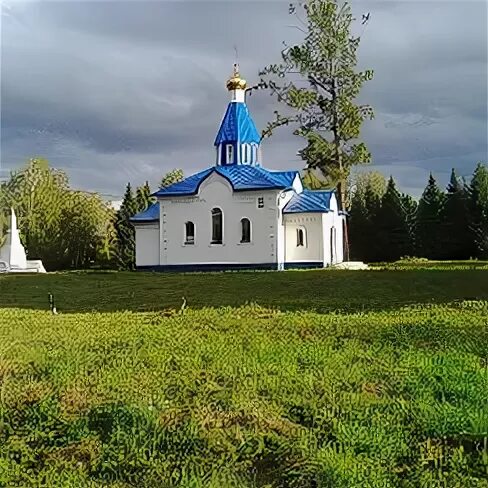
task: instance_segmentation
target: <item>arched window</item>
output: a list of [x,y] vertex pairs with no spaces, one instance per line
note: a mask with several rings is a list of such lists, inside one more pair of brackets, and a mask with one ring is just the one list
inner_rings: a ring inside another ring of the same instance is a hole
[[255,163],[257,162],[258,158],[258,145],[254,144],[252,144],[252,162]]
[[227,151],[227,158],[226,163],[229,164],[233,164],[233,149],[234,149],[232,144],[228,144],[226,147]]
[[195,241],[195,227],[193,222],[189,221],[188,220],[185,224],[185,244],[188,245],[193,245]]
[[211,212],[212,216],[212,237],[211,244],[222,244],[223,226],[223,217],[221,209],[217,208],[213,208]]
[[306,232],[304,227],[301,227],[297,228],[297,247],[306,247]]
[[251,148],[249,144],[248,143],[244,143],[242,146],[242,160],[241,162],[245,164],[249,164],[251,161]]
[[249,219],[247,218],[242,218],[241,221],[241,243],[250,243],[251,241],[251,223]]

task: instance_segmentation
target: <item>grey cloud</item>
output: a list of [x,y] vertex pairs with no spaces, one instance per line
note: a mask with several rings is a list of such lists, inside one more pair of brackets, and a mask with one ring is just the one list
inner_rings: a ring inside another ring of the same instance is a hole
[[[300,39],[300,32],[287,26],[293,23],[287,12],[287,2],[52,2],[13,4],[2,26],[2,165],[16,166],[33,154],[45,156],[56,165],[66,168],[76,186],[121,194],[126,180],[157,182],[163,172],[181,166],[188,175],[214,163],[213,139],[228,100],[224,85],[234,59],[233,45],[237,43],[243,75],[251,82],[256,81],[258,70],[268,63],[278,61],[283,39],[290,43]],[[376,119],[365,124],[363,135],[380,169],[397,177],[401,187],[418,194],[432,168],[441,180],[446,179],[451,166],[457,166],[462,174],[469,174],[478,160],[487,158],[486,91],[486,5],[482,2],[354,2],[352,6],[357,18],[364,11],[372,11],[369,25],[354,27],[361,36],[360,66],[375,69],[375,79],[365,85],[360,100],[375,107]],[[266,166],[274,169],[303,167],[296,154],[302,143],[285,127],[263,145]],[[257,125],[262,128],[273,115],[276,104],[269,95],[257,93],[247,101]]]

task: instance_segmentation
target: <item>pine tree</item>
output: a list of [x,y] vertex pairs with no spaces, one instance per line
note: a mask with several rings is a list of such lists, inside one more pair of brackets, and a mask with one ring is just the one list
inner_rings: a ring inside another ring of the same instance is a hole
[[469,189],[470,195],[470,226],[473,233],[478,257],[484,258],[488,257],[488,166],[479,163],[474,172]]
[[146,180],[145,184],[137,188],[136,193],[136,202],[137,212],[141,212],[147,209],[151,202],[151,191],[148,183]]
[[416,251],[416,213],[418,205],[416,201],[408,194],[402,194],[401,197],[403,207],[405,211],[406,221],[408,232],[409,239],[406,243],[406,249],[405,251],[407,256],[414,256]]
[[416,214],[416,255],[430,259],[440,259],[442,255],[441,222],[441,217],[445,201],[445,195],[439,188],[434,177],[430,174],[427,185],[420,199]]
[[382,198],[375,187],[372,182],[368,182],[364,196],[365,220],[364,234],[363,237],[364,260],[369,261],[378,261],[382,259],[381,254],[381,249],[378,241],[379,235],[378,220],[381,208],[381,200]]
[[275,129],[284,125],[295,124],[297,128],[294,133],[304,138],[306,146],[298,152],[309,168],[319,168],[330,187],[336,187],[340,208],[345,210],[348,200],[346,184],[353,166],[370,162],[371,155],[365,144],[359,141],[362,122],[373,117],[372,107],[358,104],[358,98],[362,85],[373,78],[373,70],[358,71],[357,66],[357,53],[361,38],[352,34],[354,18],[349,3],[332,0],[310,0],[292,6],[290,13],[295,14],[298,8],[303,8],[306,21],[299,19],[303,27],[297,27],[305,33],[302,42],[284,48],[281,53],[281,63],[268,65],[260,73],[260,82],[252,89],[267,89],[285,107],[281,114],[275,111],[276,119],[268,124],[261,136],[270,137]]
[[408,255],[410,244],[410,238],[407,220],[407,214],[402,197],[398,191],[392,176],[388,182],[386,191],[382,199],[380,208],[376,224],[378,227],[378,245],[381,252],[382,260],[391,261],[397,260],[404,256]]
[[135,265],[135,230],[129,219],[136,214],[138,210],[136,200],[134,197],[131,185],[128,182],[121,206],[117,213],[115,226],[117,234],[118,246],[118,263],[120,268],[125,269],[133,269]]
[[367,260],[367,238],[368,220],[367,211],[363,195],[357,191],[352,198],[349,220],[350,246],[350,251],[352,259],[357,260]]
[[381,205],[381,199],[386,189],[386,181],[383,175],[376,171],[372,171],[364,173],[356,174],[350,183],[352,198],[350,212],[350,232],[351,252],[352,258],[367,261],[379,260],[379,250],[377,246],[377,217],[379,209]]
[[454,169],[452,169],[450,182],[447,188],[446,199],[441,219],[442,231],[442,246],[443,250],[442,255],[443,259],[455,260],[468,259],[476,254],[475,239],[470,224],[470,209],[469,194],[464,183],[458,179]]

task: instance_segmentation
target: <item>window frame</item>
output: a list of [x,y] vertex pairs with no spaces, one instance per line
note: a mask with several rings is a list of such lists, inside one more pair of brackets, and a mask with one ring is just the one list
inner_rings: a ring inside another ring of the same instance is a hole
[[233,144],[227,144],[226,147],[226,164],[229,164],[227,165],[233,164],[234,160],[234,148]]
[[253,143],[251,147],[252,150],[251,155],[252,162],[255,163],[258,161],[258,145],[254,143]]
[[[296,229],[296,248],[300,247],[307,248],[307,235],[306,228],[303,226],[298,226]],[[301,234],[301,238],[300,240],[300,236]]]
[[[213,245],[223,245],[224,225],[224,218],[222,209],[218,207],[215,207],[211,209],[211,239],[210,244]],[[214,234],[214,218],[216,215],[220,215],[220,239],[214,239],[215,235]],[[218,211],[220,213],[214,213],[214,211]]]
[[[240,244],[250,244],[252,241],[252,226],[251,221],[250,219],[246,217],[242,217],[240,221],[240,225],[241,235]],[[244,240],[245,235],[244,230],[244,223],[247,222],[248,226],[248,239]]]
[[[195,245],[196,235],[194,222],[189,220],[185,222],[184,227],[184,245]],[[193,228],[193,232],[192,239],[189,239],[190,236],[188,230],[188,224],[191,224]]]

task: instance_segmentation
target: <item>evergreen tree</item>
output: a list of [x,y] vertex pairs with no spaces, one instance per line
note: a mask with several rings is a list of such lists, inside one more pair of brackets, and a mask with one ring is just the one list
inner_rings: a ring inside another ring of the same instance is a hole
[[382,198],[377,191],[377,190],[371,181],[367,186],[364,198],[366,213],[366,225],[364,237],[365,255],[365,261],[378,261],[382,260],[382,251],[379,242],[379,234],[378,219],[380,215]]
[[129,219],[138,212],[137,202],[134,197],[131,185],[128,182],[121,206],[117,213],[115,226],[117,235],[118,246],[118,251],[117,255],[118,261],[118,266],[122,269],[133,269],[135,265],[135,230]]
[[319,168],[330,187],[337,187],[340,208],[345,209],[348,201],[346,183],[353,166],[370,162],[372,156],[364,143],[359,141],[361,126],[364,120],[374,118],[371,106],[358,104],[357,99],[363,83],[372,79],[373,70],[357,71],[357,52],[361,38],[350,34],[354,20],[349,3],[332,0],[310,0],[296,5],[291,4],[290,14],[295,14],[298,7],[304,8],[306,23],[300,20],[304,28],[299,27],[305,34],[302,42],[293,46],[286,46],[281,53],[281,63],[268,65],[260,73],[261,80],[253,89],[267,89],[285,108],[282,114],[275,112],[276,119],[268,124],[262,135],[264,137],[270,136],[277,127],[290,124],[296,124],[295,134],[304,138],[306,145],[299,153],[309,168]]
[[470,213],[471,229],[473,233],[478,257],[483,258],[488,257],[488,166],[479,163],[474,172],[469,189],[470,193]]
[[406,221],[408,232],[409,239],[406,243],[406,252],[405,250],[407,256],[414,256],[416,252],[416,213],[418,205],[416,201],[408,194],[402,194],[401,197],[403,207],[405,211]]
[[407,255],[410,247],[410,238],[407,220],[407,214],[402,197],[398,191],[392,176],[388,182],[386,191],[381,201],[381,205],[376,223],[378,227],[378,246],[381,251],[381,260],[392,261],[398,260],[402,257]]
[[470,224],[470,207],[469,194],[465,184],[457,177],[454,168],[452,170],[449,184],[447,188],[446,199],[441,219],[442,231],[442,244],[443,250],[442,255],[443,259],[455,260],[468,259],[476,255],[475,239]]
[[147,209],[151,202],[151,191],[148,183],[146,180],[145,184],[137,188],[136,193],[136,202],[137,212],[141,212]]
[[445,195],[439,188],[434,177],[430,174],[427,185],[420,199],[416,214],[416,244],[416,253],[418,256],[430,259],[439,259],[442,257],[441,218],[445,201]]
[[352,197],[349,219],[350,249],[351,258],[354,260],[368,261],[368,240],[369,223],[366,205],[364,195],[359,192],[355,192]]
[[366,261],[374,261],[379,259],[379,250],[377,244],[377,220],[378,214],[381,204],[381,199],[386,189],[386,181],[384,177],[381,173],[374,171],[357,174],[350,183],[352,198],[350,212],[350,236],[351,254],[354,259]]

